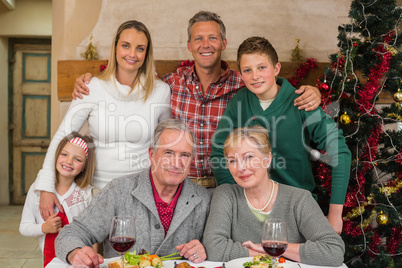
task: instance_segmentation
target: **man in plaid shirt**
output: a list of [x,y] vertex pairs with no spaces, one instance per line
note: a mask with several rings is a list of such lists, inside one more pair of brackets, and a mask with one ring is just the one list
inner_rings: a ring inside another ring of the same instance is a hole
[[[209,160],[213,135],[228,103],[233,96],[244,84],[238,72],[229,68],[228,64],[221,59],[221,54],[225,50],[227,43],[225,26],[218,15],[212,12],[200,11],[191,18],[187,29],[188,35],[187,45],[195,61],[187,62],[173,73],[169,73],[161,79],[171,87],[171,107],[172,117],[181,120],[186,123],[196,136],[197,142],[197,151],[190,168],[189,177],[195,182],[206,187],[215,187],[216,183],[212,173],[212,169]],[[310,86],[303,86],[295,92],[302,94],[294,103],[300,109],[313,110],[319,106],[321,98],[318,88]],[[90,73],[76,79],[73,98],[82,97],[79,93],[88,94],[89,90],[85,84],[93,77]]]

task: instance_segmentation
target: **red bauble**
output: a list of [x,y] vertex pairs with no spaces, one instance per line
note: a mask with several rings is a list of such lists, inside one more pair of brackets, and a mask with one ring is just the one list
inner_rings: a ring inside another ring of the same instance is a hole
[[353,44],[354,47],[358,47],[358,45],[355,41]]
[[323,92],[325,92],[329,90],[329,85],[328,84],[324,82],[325,83],[321,83],[319,86],[319,89]]

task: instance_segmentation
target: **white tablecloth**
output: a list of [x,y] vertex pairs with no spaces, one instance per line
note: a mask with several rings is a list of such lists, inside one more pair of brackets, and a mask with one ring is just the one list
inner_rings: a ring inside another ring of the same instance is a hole
[[[287,261],[283,268],[321,268],[328,268],[328,266],[316,266],[299,263],[291,262],[292,261]],[[222,267],[222,262],[215,262],[205,261],[201,263],[194,264],[194,263],[188,261],[192,267],[196,267],[215,268]],[[243,268],[242,264],[247,261],[249,261],[253,258],[243,258],[239,259],[233,260],[232,261],[225,263],[226,268]],[[46,268],[64,268],[68,267],[68,264],[64,262],[57,258],[54,258],[47,266]],[[164,261],[163,264],[163,268],[174,268],[174,261]],[[117,258],[112,258],[110,259],[105,259],[103,264],[99,267],[103,268],[107,268],[109,262]],[[344,264],[337,268],[346,268],[348,267]],[[175,261],[179,263],[184,261]]]

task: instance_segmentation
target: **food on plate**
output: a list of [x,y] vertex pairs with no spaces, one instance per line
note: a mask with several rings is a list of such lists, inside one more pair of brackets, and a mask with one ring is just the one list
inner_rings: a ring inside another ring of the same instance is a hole
[[[116,260],[108,263],[108,267],[111,268],[121,268],[123,267],[122,263],[122,259],[120,258]],[[138,265],[132,265],[130,264],[126,261],[125,260],[124,267],[127,268],[138,268]]]
[[[125,262],[124,263],[124,268],[143,268],[147,267],[156,268],[162,268],[163,266],[162,261],[169,260],[181,259],[180,253],[178,252],[165,256],[160,257],[156,255],[150,255],[146,250],[141,250],[137,255],[137,251],[129,252],[125,253],[124,258]],[[119,268],[123,267],[121,259],[110,262],[109,265],[108,263],[109,268]]]
[[272,258],[268,255],[256,255],[258,256],[254,256],[252,261],[250,262],[243,263],[243,266],[246,268],[267,268],[272,266]]
[[177,263],[176,268],[191,268],[191,267],[187,262],[183,262],[178,264]]
[[157,267],[159,264],[159,267],[162,267],[162,260],[157,256],[153,258],[151,262],[153,267]]
[[278,260],[279,263],[286,263],[286,259],[282,257],[281,256]]
[[147,259],[142,259],[139,264],[139,266],[138,264],[139,268],[143,268],[147,267],[152,266],[152,264],[151,260]]

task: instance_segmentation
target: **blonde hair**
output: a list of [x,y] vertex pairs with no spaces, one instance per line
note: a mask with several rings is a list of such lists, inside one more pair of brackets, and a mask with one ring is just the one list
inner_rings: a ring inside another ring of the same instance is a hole
[[91,182],[94,175],[95,165],[95,146],[93,140],[90,136],[83,136],[76,132],[72,132],[72,133],[68,135],[60,141],[55,153],[55,184],[57,185],[59,182],[59,173],[56,166],[57,164],[57,160],[61,152],[69,140],[78,137],[82,139],[87,143],[88,151],[88,155],[86,158],[85,166],[81,173],[80,173],[74,178],[74,182],[82,189],[86,188]]
[[229,150],[236,147],[240,147],[243,140],[249,141],[263,154],[268,156],[270,153],[272,148],[270,143],[269,138],[268,130],[263,127],[259,125],[255,125],[250,127],[238,128],[232,131],[228,136],[224,143],[223,151],[226,158]]
[[[151,94],[153,90],[156,78],[155,73],[155,67],[153,57],[153,47],[150,33],[144,24],[140,22],[133,20],[128,21],[120,25],[113,40],[109,60],[106,69],[97,77],[100,79],[105,80],[109,79],[115,75],[117,70],[116,49],[117,44],[120,38],[122,32],[127,29],[134,29],[140,32],[144,33],[148,41],[146,54],[145,58],[144,63],[139,69],[132,88],[130,93],[134,90],[135,86],[139,84],[143,88],[145,92],[144,99],[144,103]],[[143,85],[140,78],[143,74],[145,77],[145,82]]]

